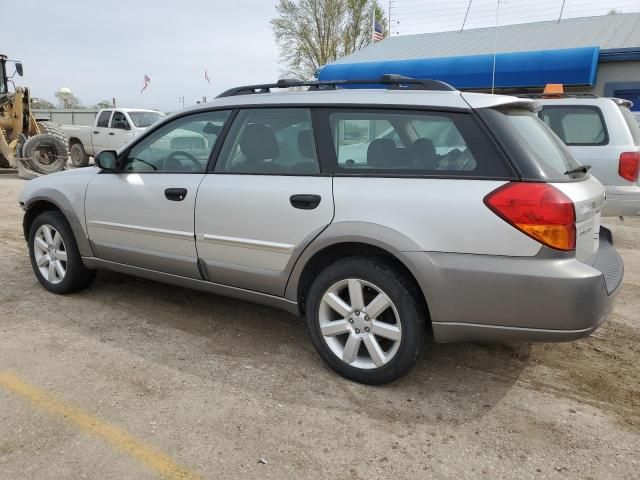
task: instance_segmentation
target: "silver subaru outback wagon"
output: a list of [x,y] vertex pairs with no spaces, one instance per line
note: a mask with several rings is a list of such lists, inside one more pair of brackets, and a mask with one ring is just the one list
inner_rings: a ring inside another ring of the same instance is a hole
[[[380,384],[392,381],[409,371],[423,352],[428,334],[437,342],[468,341],[562,341],[587,336],[604,322],[623,276],[623,265],[608,230],[599,225],[605,198],[603,186],[572,158],[564,145],[537,116],[535,102],[513,97],[459,92],[440,82],[388,75],[368,82],[378,88],[360,89],[351,82],[282,82],[231,89],[212,102],[171,115],[118,152],[105,150],[96,157],[96,167],[72,170],[36,179],[28,183],[19,199],[24,209],[24,231],[35,276],[46,289],[60,295],[88,287],[98,269],[107,269],[276,307],[306,317],[310,339],[323,360],[335,371],[358,382]],[[277,88],[293,86],[309,89],[278,93]]]

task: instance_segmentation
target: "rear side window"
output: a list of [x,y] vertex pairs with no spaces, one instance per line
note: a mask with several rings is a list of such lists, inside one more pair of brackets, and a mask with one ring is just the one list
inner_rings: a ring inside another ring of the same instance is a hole
[[471,115],[463,113],[403,111],[359,110],[340,109],[326,112],[328,119],[336,161],[336,172],[356,174],[390,174],[506,178],[512,177],[510,171]]
[[96,126],[99,127],[108,127],[109,121],[112,112],[113,111],[107,110],[100,113]]
[[596,107],[586,106],[544,106],[539,115],[542,120],[568,145],[595,146],[604,145],[608,143],[608,136],[604,120],[600,109]]
[[565,145],[543,121],[533,112],[524,108],[506,107],[504,108],[491,108],[478,110],[479,115],[487,122],[513,161],[517,164],[525,179],[538,180],[565,181],[584,177],[587,173],[579,170],[580,165],[573,157]]
[[216,172],[255,174],[270,174],[281,175],[285,174],[302,175],[315,174],[319,172],[319,164],[317,158],[310,110],[303,108],[265,108],[263,109],[244,109],[239,112],[226,138],[215,168]]

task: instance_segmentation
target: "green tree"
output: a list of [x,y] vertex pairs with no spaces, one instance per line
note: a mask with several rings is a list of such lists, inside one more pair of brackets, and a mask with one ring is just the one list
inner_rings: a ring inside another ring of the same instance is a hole
[[94,108],[100,109],[104,109],[113,107],[112,102],[108,100],[103,100],[94,105]]
[[318,68],[366,46],[371,42],[374,16],[386,31],[387,21],[378,0],[280,0],[276,6],[277,16],[270,21],[280,52],[281,61],[286,65],[286,73],[302,78],[311,78]]
[[51,102],[45,99],[37,98],[33,97],[32,99],[31,97],[31,108],[38,109],[51,109],[55,108],[54,104]]

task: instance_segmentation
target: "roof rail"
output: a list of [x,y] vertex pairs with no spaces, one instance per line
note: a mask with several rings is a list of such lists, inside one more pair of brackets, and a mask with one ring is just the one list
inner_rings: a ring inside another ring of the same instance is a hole
[[598,95],[590,93],[576,93],[566,92],[564,93],[543,93],[521,94],[517,94],[516,97],[527,98],[539,98],[543,99],[564,98],[598,98]]
[[281,79],[273,84],[262,84],[242,86],[232,88],[218,95],[217,98],[248,94],[265,93],[270,93],[272,88],[308,87],[309,90],[334,90],[342,86],[349,85],[368,85],[381,84],[386,85],[388,89],[422,90],[443,91],[456,91],[454,87],[442,81],[427,79],[416,79],[394,74],[385,74],[378,78],[374,79],[350,80],[308,81],[293,79]]

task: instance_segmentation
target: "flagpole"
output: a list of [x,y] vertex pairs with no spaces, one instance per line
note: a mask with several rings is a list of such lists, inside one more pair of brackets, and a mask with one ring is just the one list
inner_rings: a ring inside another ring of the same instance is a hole
[[496,61],[497,49],[498,34],[499,22],[499,12],[500,0],[497,0],[496,17],[494,44],[493,62],[492,69],[492,81],[491,94],[494,94],[495,86]]

